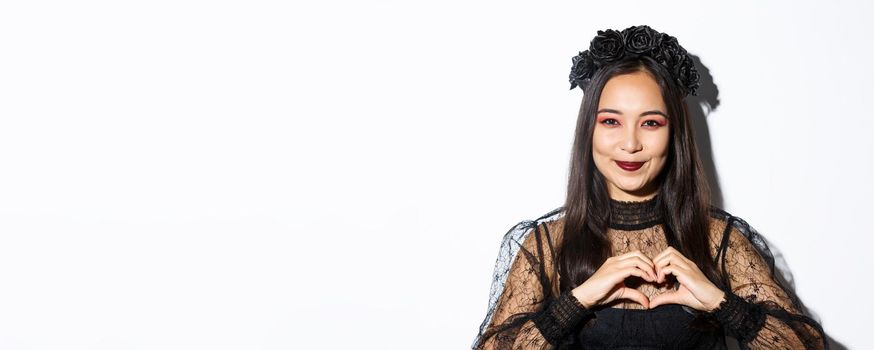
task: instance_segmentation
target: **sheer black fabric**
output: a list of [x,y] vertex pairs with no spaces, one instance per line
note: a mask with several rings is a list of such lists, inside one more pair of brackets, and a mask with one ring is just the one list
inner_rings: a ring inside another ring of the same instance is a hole
[[[488,310],[473,344],[472,349],[593,349],[604,348],[665,349],[726,349],[726,336],[736,338],[742,349],[829,349],[822,328],[818,322],[802,313],[799,299],[775,275],[773,255],[761,235],[743,220],[715,207],[711,211],[711,249],[723,278],[727,283],[725,300],[715,311],[705,313],[677,304],[663,305],[649,310],[634,302],[623,300],[586,309],[570,293],[559,293],[557,267],[554,263],[563,228],[563,208],[556,209],[536,219],[519,222],[506,233],[501,243],[491,287]],[[643,202],[612,201],[608,233],[616,256],[638,249],[650,258],[667,248],[662,219],[657,211],[654,198]],[[631,285],[649,297],[677,288],[678,284],[658,286],[640,279],[639,285]]]

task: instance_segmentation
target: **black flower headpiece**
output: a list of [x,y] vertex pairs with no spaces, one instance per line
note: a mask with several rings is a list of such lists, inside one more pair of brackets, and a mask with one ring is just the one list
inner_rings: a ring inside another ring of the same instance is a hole
[[584,91],[589,84],[594,73],[606,64],[617,61],[627,56],[649,56],[667,68],[674,78],[679,86],[684,89],[685,94],[697,95],[699,75],[692,59],[685,49],[679,45],[676,38],[665,33],[658,32],[646,25],[628,27],[620,32],[610,29],[598,31],[596,37],[592,39],[589,49],[580,53],[572,59],[573,64],[569,78],[572,89],[578,86]]

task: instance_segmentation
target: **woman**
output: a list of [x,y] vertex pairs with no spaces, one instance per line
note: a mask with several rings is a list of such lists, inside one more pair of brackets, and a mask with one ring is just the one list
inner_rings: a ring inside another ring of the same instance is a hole
[[684,99],[689,94],[696,94],[699,79],[690,55],[672,37],[646,26],[634,26],[621,31],[599,31],[587,50],[572,59],[571,89],[579,85],[584,94],[575,133],[565,205],[532,221],[519,222],[504,236],[492,286],[489,311],[474,342],[473,349],[551,349],[566,348],[703,349],[726,348],[726,335],[736,339],[742,349],[828,349],[820,324],[803,314],[798,298],[774,274],[773,258],[762,237],[743,220],[709,204],[710,194],[698,155]]

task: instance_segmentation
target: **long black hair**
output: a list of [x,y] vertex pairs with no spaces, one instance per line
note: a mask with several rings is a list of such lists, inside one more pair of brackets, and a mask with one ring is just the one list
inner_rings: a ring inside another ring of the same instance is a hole
[[584,95],[578,117],[570,163],[567,196],[564,206],[565,220],[559,253],[560,292],[568,291],[583,283],[610,257],[612,249],[607,230],[610,201],[604,177],[595,166],[592,154],[592,141],[598,105],[603,88],[609,79],[617,75],[644,72],[650,74],[658,84],[667,110],[670,130],[668,158],[664,167],[654,181],[660,182],[656,204],[665,219],[665,234],[667,242],[696,264],[703,273],[719,287],[723,286],[710,250],[709,234],[710,196],[709,188],[698,154],[684,94],[666,68],[648,56],[628,57],[601,67],[594,75]]

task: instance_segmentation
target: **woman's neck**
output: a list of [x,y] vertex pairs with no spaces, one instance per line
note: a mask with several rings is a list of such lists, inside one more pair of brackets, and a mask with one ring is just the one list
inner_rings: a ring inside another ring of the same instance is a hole
[[610,218],[609,227],[617,229],[630,230],[640,229],[653,226],[664,221],[660,206],[660,199],[656,193],[650,197],[642,200],[624,201],[610,198]]

